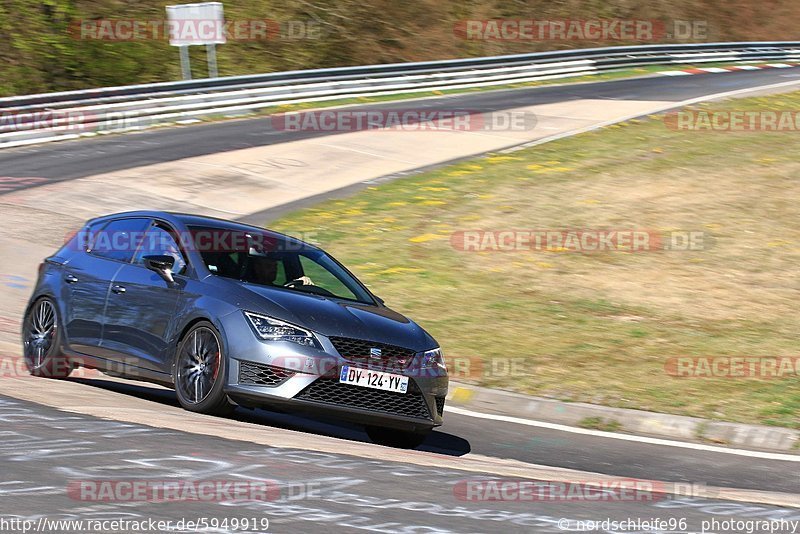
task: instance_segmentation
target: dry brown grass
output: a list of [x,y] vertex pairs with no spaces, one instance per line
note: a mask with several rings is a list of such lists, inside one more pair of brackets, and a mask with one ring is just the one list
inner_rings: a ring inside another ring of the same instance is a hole
[[[665,373],[666,360],[676,356],[796,356],[800,317],[797,313],[800,288],[796,270],[800,256],[800,163],[795,159],[800,145],[799,133],[697,133],[669,130],[658,116],[507,155],[488,157],[376,187],[343,201],[332,201],[293,215],[272,226],[287,231],[317,231],[324,246],[347,263],[391,305],[415,317],[433,333],[451,355],[480,357],[487,365],[507,357],[524,358],[527,372],[509,377],[487,374],[468,377],[483,384],[557,398],[739,421],[800,427],[800,379],[678,379]],[[617,252],[586,254],[570,252],[461,252],[450,246],[450,235],[458,230],[557,229],[600,228],[703,231],[706,248],[693,251]],[[720,103],[716,108],[800,110],[800,93]]]

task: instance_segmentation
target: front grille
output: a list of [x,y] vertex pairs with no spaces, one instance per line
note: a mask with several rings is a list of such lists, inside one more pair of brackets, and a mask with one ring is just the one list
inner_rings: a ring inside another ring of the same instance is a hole
[[443,414],[445,402],[445,397],[443,396],[436,396],[435,398],[436,408],[438,415],[441,417]]
[[[412,361],[416,351],[398,346],[358,339],[341,337],[329,337],[330,341],[341,356],[347,360],[364,365],[379,366],[385,369],[402,369],[408,366]],[[371,349],[380,349],[380,356],[371,356]]]
[[281,384],[296,373],[272,366],[246,361],[239,361],[239,384],[250,385],[255,385],[271,387],[275,387]]
[[410,417],[430,419],[431,417],[427,404],[422,394],[411,380],[409,386],[409,390],[406,394],[368,388],[337,382],[335,378],[322,377],[303,389],[295,398],[303,400],[344,407],[358,408],[376,412]]

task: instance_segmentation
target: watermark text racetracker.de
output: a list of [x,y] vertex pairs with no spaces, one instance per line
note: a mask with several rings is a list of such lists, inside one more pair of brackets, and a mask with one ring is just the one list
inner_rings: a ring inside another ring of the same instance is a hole
[[256,501],[289,501],[320,498],[322,494],[322,485],[318,482],[283,482],[276,480],[206,479],[131,479],[121,478],[119,479],[92,479],[70,480],[67,485],[67,495],[74,500],[88,502],[219,502],[243,500]]
[[763,379],[800,378],[800,357],[796,356],[710,356],[698,357],[684,356],[667,358],[664,368],[666,374],[673,377],[684,378]]
[[293,235],[291,239],[284,239],[267,233],[222,229],[195,229],[174,233],[139,231],[94,230],[90,228],[68,233],[64,236],[64,244],[69,250],[80,251],[92,250],[106,252],[136,252],[142,247],[152,250],[166,250],[176,244],[184,251],[211,252],[239,252],[249,250],[252,246],[262,252],[273,251],[305,250],[310,245],[318,245],[317,232],[311,231]]
[[459,481],[453,488],[454,497],[462,501],[501,502],[515,501],[528,502],[652,502],[664,498],[666,494],[663,487],[659,487],[659,483],[650,481],[633,479],[618,479],[562,482],[522,480],[497,480],[475,479]]
[[664,123],[667,128],[678,131],[715,133],[730,132],[800,132],[800,110],[682,110],[668,113],[664,117]]
[[471,252],[570,252],[584,253],[609,252],[700,251],[708,249],[711,243],[710,236],[702,231],[680,230],[662,232],[644,229],[618,228],[620,229],[526,229],[486,230],[466,230],[454,232],[451,236],[451,245],[456,251]]
[[576,502],[582,503],[591,502],[615,503],[620,502],[655,502],[680,498],[715,498],[718,494],[717,490],[703,483],[691,482],[675,482],[671,483],[649,480],[612,477],[600,477],[589,480],[547,481],[479,478],[460,480],[453,487],[454,496],[461,501],[492,502],[557,502],[561,503]]
[[197,19],[170,20],[160,19],[85,19],[70,24],[68,32],[72,38],[78,40],[123,41],[164,41],[169,40],[177,44],[183,43],[190,44],[199,40],[220,42],[233,41],[248,41],[318,39],[324,35],[322,22],[314,20],[244,19],[223,21],[203,18]]
[[454,25],[454,35],[458,38],[468,40],[513,41],[584,41],[601,42],[681,40],[704,41],[708,39],[709,33],[708,23],[704,20],[678,20],[666,21],[654,19],[546,19],[506,18],[508,19],[462,20]]
[[487,112],[465,109],[445,109],[412,108],[408,109],[373,110],[326,110],[289,112],[270,116],[272,130],[293,132],[308,131],[347,132],[370,130],[403,131],[417,132],[422,131],[530,131],[536,127],[537,119],[534,113],[523,110],[508,110]]
[[[537,372],[528,358],[513,356],[505,357],[497,356],[493,357],[444,355],[443,363],[450,377],[457,380],[472,380],[496,378],[514,378],[529,377]],[[70,372],[71,378],[102,378],[106,374],[122,374],[129,377],[140,376],[136,360],[127,358],[119,361],[106,361],[104,372],[91,367],[91,362],[85,362],[79,357],[53,359],[53,373]],[[329,378],[335,377],[342,363],[336,356],[308,357],[292,355],[276,356],[272,359],[272,366],[290,373],[301,373],[305,375]],[[0,379],[27,379],[31,377],[28,365],[23,357],[0,355]],[[435,377],[441,374],[435,367],[425,367],[418,359],[404,365],[401,371],[404,376],[421,377]],[[364,364],[377,371],[398,372],[398,362],[389,360],[377,360],[365,355],[362,360],[354,356],[351,361]]]
[[49,132],[80,135],[85,133],[98,132],[112,133],[147,127],[153,123],[149,117],[140,115],[139,111],[117,111],[98,113],[89,112],[84,110],[48,110],[26,111],[8,109],[0,111],[0,133],[11,133],[33,131]]
[[[442,363],[450,378],[456,380],[523,377],[529,377],[536,372],[528,358],[513,356],[484,358],[480,356],[463,356],[445,354]],[[292,372],[329,378],[337,377],[341,362],[335,356],[311,357],[289,355],[272,358],[272,366]],[[355,355],[348,358],[351,362],[369,366],[370,369],[388,372],[402,372],[403,376],[420,377],[435,377],[440,375],[438,367],[426,367],[420,359],[414,359],[410,361],[388,358],[384,360],[364,355],[360,357]]]

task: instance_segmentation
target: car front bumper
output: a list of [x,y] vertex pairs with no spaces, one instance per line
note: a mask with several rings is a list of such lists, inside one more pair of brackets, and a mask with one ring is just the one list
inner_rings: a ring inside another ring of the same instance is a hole
[[[269,408],[327,416],[362,424],[416,431],[422,431],[441,425],[444,402],[448,387],[448,376],[443,369],[422,369],[418,366],[423,356],[419,352],[407,366],[390,368],[351,361],[341,357],[328,337],[317,335],[321,348],[303,346],[288,342],[264,341],[258,338],[242,316],[236,317],[234,313],[224,325],[227,340],[228,370],[225,390],[231,399],[244,406]],[[342,365],[378,370],[410,377],[407,392],[401,393],[339,383],[338,376]]]

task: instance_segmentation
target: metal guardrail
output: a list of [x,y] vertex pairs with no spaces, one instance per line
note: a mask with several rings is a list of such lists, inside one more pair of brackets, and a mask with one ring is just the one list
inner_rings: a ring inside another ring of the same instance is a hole
[[648,65],[730,62],[800,61],[800,42],[743,42],[735,43],[653,45],[567,50],[504,56],[282,72],[243,76],[126,86],[0,98],[0,148],[68,139],[105,133],[129,131],[205,117],[237,116],[284,104],[337,100],[345,98],[491,86],[592,74]]

